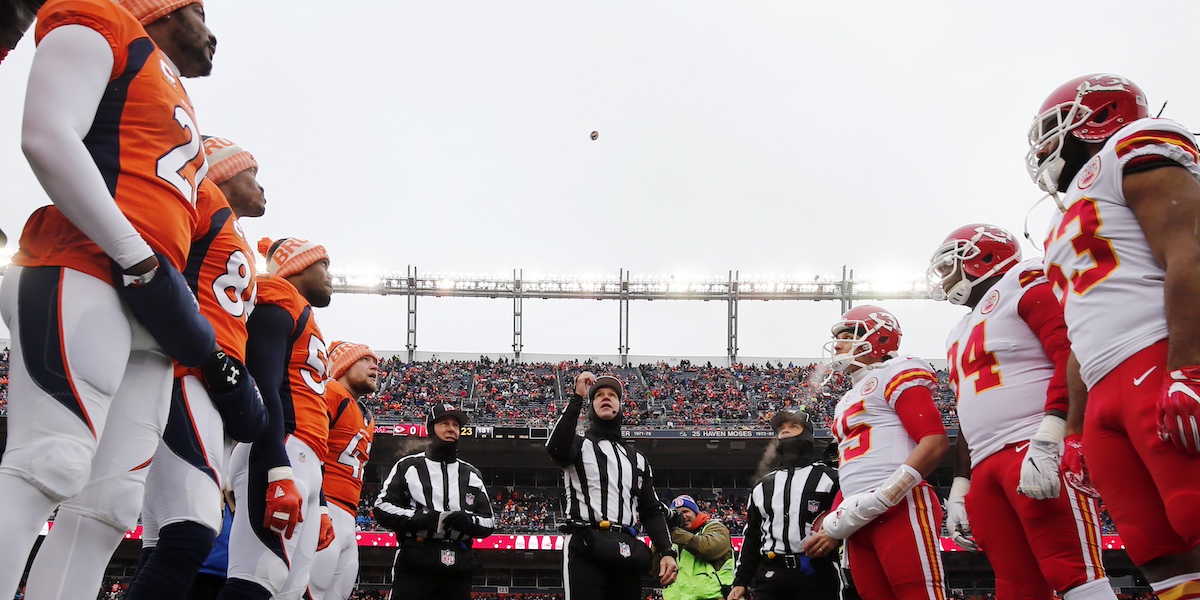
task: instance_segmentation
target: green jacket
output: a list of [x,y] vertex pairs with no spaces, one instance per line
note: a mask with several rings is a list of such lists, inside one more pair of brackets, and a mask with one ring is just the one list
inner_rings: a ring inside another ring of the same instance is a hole
[[[678,559],[679,571],[676,581],[663,590],[663,600],[706,600],[723,598],[721,585],[731,585],[734,577],[734,565],[730,534],[727,528],[717,520],[707,520],[696,533],[682,528],[674,528],[671,533],[672,540],[679,555]],[[658,571],[656,560],[655,576]]]

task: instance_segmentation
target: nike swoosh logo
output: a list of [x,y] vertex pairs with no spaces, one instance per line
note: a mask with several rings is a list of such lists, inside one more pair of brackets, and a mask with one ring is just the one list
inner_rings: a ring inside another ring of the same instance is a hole
[[1157,368],[1157,366],[1153,366],[1149,369],[1139,377],[1135,378],[1133,382],[1135,386],[1140,386],[1143,381]]
[[1018,453],[1021,452],[1025,451],[1028,447],[1030,442],[1026,442],[1026,443],[1016,446],[1015,449]]

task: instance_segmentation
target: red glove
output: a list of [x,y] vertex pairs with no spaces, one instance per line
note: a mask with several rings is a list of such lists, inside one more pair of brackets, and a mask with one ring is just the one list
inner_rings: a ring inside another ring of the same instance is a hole
[[1099,498],[1099,494],[1092,484],[1082,449],[1082,434],[1071,434],[1064,437],[1064,447],[1061,462],[1061,469],[1065,480],[1074,488],[1084,494],[1094,498]]
[[276,467],[268,470],[268,482],[266,494],[266,505],[264,527],[276,533],[281,534],[287,539],[291,538],[298,523],[304,520],[302,515],[303,499],[297,489],[293,480],[293,474],[290,467]]
[[1175,446],[1192,455],[1200,453],[1200,366],[1191,366],[1171,371],[1163,382],[1163,392],[1157,406],[1159,435],[1161,439],[1172,442]]
[[335,538],[335,533],[333,527],[332,520],[327,506],[321,506],[321,518],[319,538],[316,551],[320,551],[328,547]]

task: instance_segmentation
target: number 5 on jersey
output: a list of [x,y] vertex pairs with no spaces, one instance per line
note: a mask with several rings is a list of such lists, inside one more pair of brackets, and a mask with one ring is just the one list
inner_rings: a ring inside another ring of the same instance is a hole
[[948,357],[950,372],[950,379],[956,387],[964,384],[965,380],[974,377],[975,393],[977,395],[989,389],[1003,385],[998,363],[995,354],[986,350],[986,321],[982,321],[973,328],[960,356],[958,342],[954,343],[949,350]]

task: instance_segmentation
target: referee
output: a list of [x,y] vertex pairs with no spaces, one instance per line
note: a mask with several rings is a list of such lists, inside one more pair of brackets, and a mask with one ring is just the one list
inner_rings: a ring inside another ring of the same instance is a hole
[[472,547],[472,539],[490,536],[494,526],[491,498],[484,486],[480,473],[474,466],[456,457],[460,428],[468,423],[466,415],[449,404],[433,404],[429,409],[427,419],[427,435],[430,441],[426,451],[401,458],[393,467],[374,506],[374,516],[379,523],[397,533],[399,545],[395,561],[392,597],[410,600],[466,600],[470,598],[472,573],[482,565]]
[[831,508],[838,490],[837,471],[823,463],[814,448],[814,438],[808,415],[804,412],[781,411],[771,418],[771,425],[777,437],[764,454],[761,470],[769,470],[754,487],[749,499],[744,540],[728,600],[739,600],[745,597],[747,587],[753,588],[755,600],[803,599],[808,600],[838,600],[841,584],[834,558],[829,555],[837,541],[827,537],[811,539],[808,555],[802,552],[802,542],[813,530],[814,521]]
[[[640,519],[662,557],[658,576],[664,587],[674,582],[678,570],[676,556],[665,520],[665,509],[654,490],[652,469],[643,455],[622,443],[621,433],[623,388],[618,379],[607,375],[597,378],[586,370],[575,379],[575,389],[548,439],[546,450],[556,465],[563,469],[563,509],[568,522],[565,527],[563,579],[567,598],[571,600],[641,600],[641,575],[650,569],[650,552],[637,537],[633,525]],[[574,433],[587,396],[588,429],[583,437]]]

